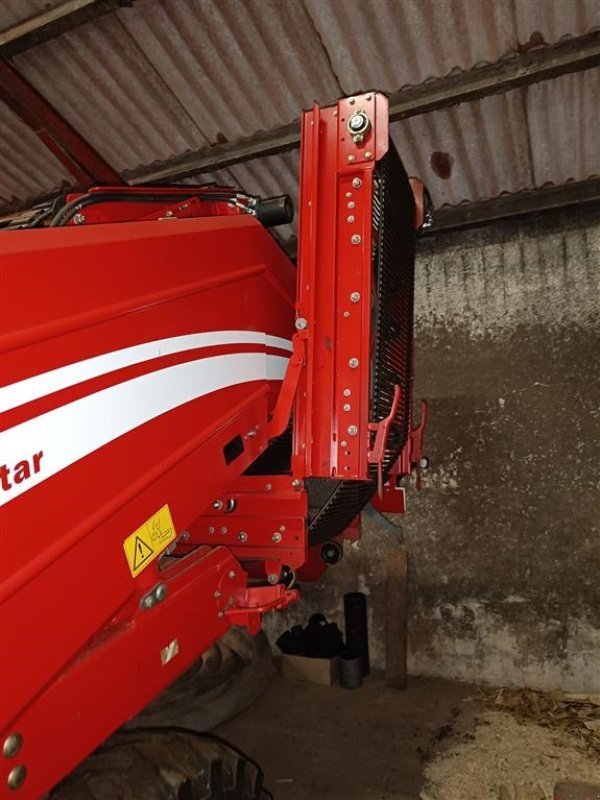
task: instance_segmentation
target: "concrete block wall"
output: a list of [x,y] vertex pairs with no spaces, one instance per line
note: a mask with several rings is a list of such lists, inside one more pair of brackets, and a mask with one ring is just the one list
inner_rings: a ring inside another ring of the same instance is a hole
[[[398,522],[410,559],[410,601],[409,668],[412,673],[487,682],[586,691],[600,691],[600,228],[598,210],[558,214],[422,239],[419,248],[416,297],[416,398],[426,397],[431,407],[426,447],[432,462],[421,494],[409,490],[409,510]],[[363,540],[347,547],[344,560],[317,585],[305,585],[302,604],[282,615],[271,615],[266,624],[270,637],[318,609],[341,622],[343,592],[360,588],[369,595],[372,657],[376,667],[384,664],[384,593],[386,553],[399,544],[365,517]]]

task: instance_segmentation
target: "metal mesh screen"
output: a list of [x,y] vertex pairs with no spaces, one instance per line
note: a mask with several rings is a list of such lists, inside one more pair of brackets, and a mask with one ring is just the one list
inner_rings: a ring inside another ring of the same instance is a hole
[[[374,295],[372,302],[372,331],[370,421],[381,421],[390,414],[396,385],[400,386],[402,396],[390,430],[383,465],[384,480],[403,447],[409,434],[412,372],[412,343],[415,245],[413,196],[407,175],[391,140],[388,152],[376,167],[373,190],[373,249],[372,260]],[[325,479],[307,480],[310,514],[309,528],[311,543],[321,542],[338,534],[347,527],[376,491],[377,468],[372,466],[370,481],[340,481]]]

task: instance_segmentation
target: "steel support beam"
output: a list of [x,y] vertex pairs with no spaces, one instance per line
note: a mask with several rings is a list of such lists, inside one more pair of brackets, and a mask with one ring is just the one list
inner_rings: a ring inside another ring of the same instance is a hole
[[74,178],[77,184],[83,188],[96,184],[120,185],[124,183],[120,176],[75,129],[68,124],[48,102],[45,98],[34,89],[9,62],[0,57],[0,99],[31,128],[45,145],[66,168]]
[[[390,120],[395,121],[441,109],[571,73],[600,66],[600,32],[595,32],[563,41],[555,45],[504,58],[494,64],[477,67],[415,86],[390,95]],[[174,181],[200,173],[213,171],[256,158],[263,157],[297,149],[300,143],[299,121],[222,145],[206,146],[194,152],[165,161],[162,165],[153,165],[133,170],[126,175],[130,183],[136,184]]]
[[9,58],[32,47],[54,38],[83,24],[98,18],[124,5],[131,5],[132,0],[63,0],[63,2],[17,24],[0,33],[0,55]]

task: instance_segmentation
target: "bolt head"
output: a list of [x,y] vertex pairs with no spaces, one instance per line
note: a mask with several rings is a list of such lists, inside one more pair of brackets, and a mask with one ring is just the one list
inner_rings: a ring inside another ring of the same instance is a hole
[[277,532],[275,532],[272,536],[272,540],[274,543],[278,543],[281,542],[282,538],[282,537],[281,533]]
[[362,181],[361,179],[357,177],[352,180],[352,186],[355,188],[360,188],[362,185]]
[[10,772],[7,779],[7,784],[9,789],[14,790],[19,789],[25,781],[27,774],[26,766],[21,764],[14,767]]
[[357,245],[361,243],[362,240],[360,235],[358,234],[354,234],[351,238],[351,242],[353,245]]
[[348,388],[346,388],[345,390],[344,388],[343,394],[346,398],[347,397],[351,396],[351,390]]
[[343,405],[343,411],[345,412],[349,412],[351,409],[351,405],[347,403]]
[[159,603],[165,600],[168,592],[166,584],[162,583],[155,588],[154,592],[154,596],[157,603]]
[[292,482],[292,487],[296,489],[301,488],[302,484],[302,481],[299,479],[294,479]]
[[272,485],[271,483],[267,483],[266,485],[265,483],[265,491],[271,491],[272,487]]
[[230,570],[228,573],[228,577],[229,579],[233,579],[236,577],[236,573],[234,570]]
[[[354,209],[355,207],[355,203],[354,201],[350,201],[347,205],[348,209]],[[347,193],[347,195],[351,196],[351,193]]]
[[297,330],[305,330],[308,326],[308,322],[305,318],[299,317],[298,317],[295,322],[295,326]]
[[238,541],[243,542],[247,541],[247,539],[248,537],[246,532],[242,531],[237,535]]
[[347,218],[347,222],[352,223],[356,220],[355,219],[354,215],[349,215]]
[[218,499],[213,502],[213,508],[216,510],[221,510],[223,507],[223,502],[219,499]]
[[353,369],[357,368],[359,365],[359,360],[356,358],[351,358],[348,363],[349,367]]
[[[352,192],[348,191],[345,193],[345,197],[347,198],[351,198],[352,196]],[[350,204],[347,205],[350,207]]]
[[350,436],[354,436],[358,434],[358,429],[356,425],[350,425],[347,430],[347,431]]
[[360,297],[361,297],[360,293],[355,291],[351,293],[350,298],[351,302],[356,303],[360,301]]
[[5,740],[3,747],[3,756],[6,758],[11,758],[17,755],[17,754],[21,748],[23,741],[23,736],[19,733],[10,734]]
[[213,534],[215,533],[215,529],[214,526],[209,526],[208,528],[208,532],[209,534]]
[[373,155],[371,151],[366,151],[364,154],[365,159],[369,160],[370,159],[374,156]]
[[221,593],[219,590],[215,590],[214,595],[215,599],[219,599],[221,597]]
[[341,447],[347,447],[348,444],[347,441],[344,440],[340,442]]
[[220,528],[221,535],[222,534],[226,534],[228,529],[226,528],[228,527],[224,526]]
[[142,603],[142,607],[145,609],[152,609],[156,602],[155,598],[152,594],[148,594],[143,598]]
[[424,470],[428,468],[429,464],[429,459],[425,456],[426,457],[422,457],[419,461],[419,467]]
[[355,98],[350,98],[348,102],[349,102],[350,105],[354,105],[356,101]]
[[350,153],[347,157],[347,161],[350,163],[354,162],[355,160],[355,155],[351,154]]
[[277,575],[275,574],[269,574],[267,578],[268,583],[272,585],[277,584],[279,579]]

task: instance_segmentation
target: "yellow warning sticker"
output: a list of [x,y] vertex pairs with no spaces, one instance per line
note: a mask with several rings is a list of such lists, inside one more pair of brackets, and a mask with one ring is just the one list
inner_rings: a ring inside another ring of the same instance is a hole
[[124,540],[123,547],[131,574],[134,578],[142,571],[176,538],[176,534],[169,507],[167,503],[140,527]]

